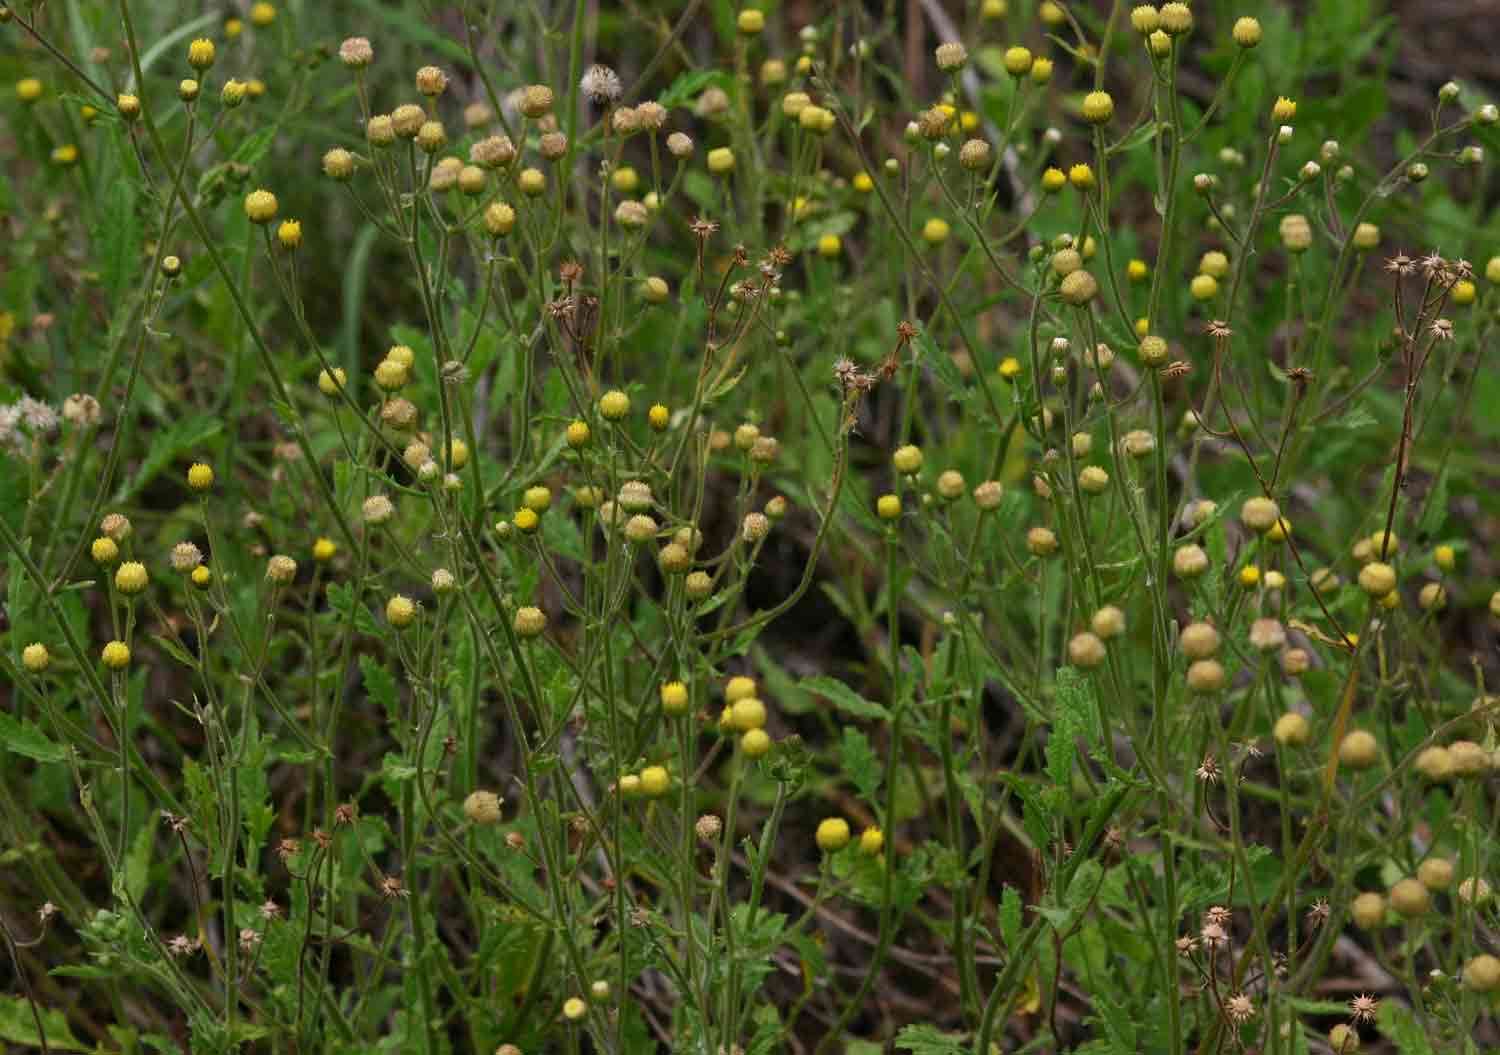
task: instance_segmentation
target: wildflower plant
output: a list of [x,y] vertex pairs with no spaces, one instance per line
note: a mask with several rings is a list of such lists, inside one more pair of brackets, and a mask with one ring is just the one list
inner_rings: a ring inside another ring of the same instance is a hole
[[0,3],[5,267],[0,273],[0,529],[4,582],[0,793],[9,981],[0,1039],[44,1050],[615,1052],[1357,1051],[1466,1051],[1495,1045],[1500,921],[1493,896],[1497,695],[1493,370],[1500,264],[1483,165],[1500,113],[1476,88],[1449,81],[1416,116],[1383,90],[1373,4],[930,3],[916,6],[653,3],[622,13],[576,4],[233,5],[232,16],[171,2]]

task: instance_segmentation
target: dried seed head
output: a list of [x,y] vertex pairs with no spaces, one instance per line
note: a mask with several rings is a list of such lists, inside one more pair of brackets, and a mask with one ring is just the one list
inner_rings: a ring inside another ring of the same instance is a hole
[[1340,763],[1352,769],[1358,770],[1372,767],[1379,759],[1379,745],[1375,737],[1369,731],[1356,729],[1346,734],[1339,744],[1338,755]]
[[653,540],[658,530],[658,525],[654,519],[644,514],[637,514],[630,517],[624,527],[624,535],[630,543],[641,544]]
[[1254,496],[1244,501],[1241,511],[1241,519],[1245,526],[1258,533],[1265,533],[1280,519],[1280,511],[1276,502],[1263,496]]
[[351,37],[344,40],[339,46],[339,59],[346,68],[357,70],[366,68],[373,62],[374,54],[370,41],[364,37]]
[[648,100],[634,108],[637,125],[641,131],[654,132],[660,130],[664,125],[668,115],[667,108],[653,100]]
[[770,520],[763,513],[753,512],[746,515],[742,523],[741,532],[742,539],[747,543],[754,544],[761,542],[767,537],[770,529]]
[[639,130],[640,126],[636,112],[633,108],[621,107],[615,110],[611,116],[611,125],[616,133],[622,135],[629,135]]
[[1106,641],[1117,637],[1124,633],[1126,624],[1124,612],[1119,608],[1112,605],[1106,605],[1095,612],[1091,618],[1090,624],[1093,631],[1098,637]]
[[650,486],[642,481],[632,480],[622,484],[617,497],[619,504],[627,513],[638,513],[650,509],[654,501]]
[[945,42],[937,47],[935,51],[936,62],[939,69],[944,72],[954,72],[960,70],[967,64],[968,54],[964,45],[959,42]]
[[409,103],[400,105],[392,111],[390,116],[392,129],[398,137],[406,139],[415,139],[427,119],[426,111],[419,105]]
[[1430,891],[1444,891],[1450,887],[1454,878],[1455,868],[1451,859],[1440,857],[1431,857],[1421,862],[1417,870],[1417,879]]
[[480,140],[471,146],[469,156],[471,162],[485,169],[496,169],[510,164],[517,155],[516,147],[507,135],[493,135]]
[[1285,629],[1278,620],[1271,618],[1259,618],[1253,622],[1249,632],[1249,639],[1251,646],[1262,652],[1278,651],[1285,645],[1286,637]]
[[1207,693],[1219,691],[1225,684],[1226,676],[1223,666],[1215,659],[1202,659],[1194,662],[1189,666],[1186,678],[1189,689],[1194,692]]
[[1285,747],[1295,747],[1304,745],[1309,741],[1311,733],[1310,723],[1302,714],[1294,712],[1286,712],[1279,717],[1273,727],[1273,736],[1277,743]]
[[618,205],[615,212],[615,220],[622,228],[635,229],[643,227],[649,218],[648,212],[645,206],[638,201],[627,199]]
[[1124,453],[1131,457],[1142,458],[1147,456],[1154,452],[1156,444],[1154,436],[1149,430],[1138,429],[1129,431],[1120,440],[1121,447]]
[[415,86],[420,93],[429,98],[435,98],[443,94],[448,85],[448,77],[443,70],[435,66],[424,66],[415,73]]
[[67,396],[62,405],[62,417],[67,423],[81,427],[91,427],[99,422],[101,415],[100,405],[94,396],[84,393]]
[[604,105],[613,103],[619,99],[623,91],[622,83],[617,73],[608,66],[597,64],[585,71],[578,86],[584,95],[597,105]]
[[362,515],[365,523],[371,525],[380,525],[389,521],[395,513],[394,505],[386,495],[375,495],[366,499],[362,504]]
[[1039,557],[1048,557],[1057,551],[1058,541],[1055,534],[1049,528],[1037,526],[1030,529],[1027,533],[1026,540],[1028,551],[1033,555]]
[[486,790],[476,790],[467,796],[463,804],[463,810],[466,817],[470,822],[479,825],[489,825],[497,823],[501,818],[502,800],[496,793]]
[[1416,878],[1408,877],[1400,880],[1392,886],[1388,895],[1391,906],[1401,915],[1407,918],[1415,918],[1425,914],[1431,908],[1431,895],[1427,888]]
[[1312,244],[1312,229],[1305,215],[1295,213],[1284,216],[1279,225],[1280,238],[1285,249],[1295,253],[1306,251]]
[[545,630],[547,625],[547,617],[540,609],[533,606],[526,606],[518,608],[513,618],[513,629],[518,636],[524,639],[539,637]]
[[396,136],[393,118],[389,115],[382,114],[372,116],[366,126],[366,134],[367,140],[372,146],[383,147],[391,145],[395,140]]
[[1086,631],[1073,636],[1068,643],[1068,656],[1071,663],[1075,666],[1086,669],[1094,668],[1104,662],[1107,653],[1103,641],[1094,633]]
[[297,572],[297,565],[295,560],[286,555],[274,555],[268,561],[266,571],[266,579],[276,585],[287,585],[295,579]]
[[1179,637],[1179,648],[1186,657],[1193,660],[1199,660],[1211,657],[1218,651],[1220,640],[1218,632],[1211,624],[1204,622],[1194,622],[1183,628]]
[[[419,126],[415,139],[418,148],[428,154],[433,154],[447,146],[448,139],[443,124],[436,120],[426,120]],[[456,180],[456,170],[454,174]]]
[[1188,579],[1195,578],[1205,572],[1209,565],[1209,559],[1205,551],[1199,546],[1195,544],[1187,544],[1178,548],[1173,554],[1173,570],[1177,576]]
[[549,114],[554,104],[554,95],[550,87],[538,84],[525,87],[521,92],[518,108],[526,118],[537,119]]
[[202,563],[202,554],[200,549],[191,542],[184,541],[175,545],[170,553],[169,562],[172,568],[179,573],[187,573],[191,571]]
[[960,165],[965,169],[972,172],[978,172],[987,169],[990,165],[993,152],[991,146],[987,141],[975,138],[965,142],[961,148],[959,155]]
[[100,531],[106,537],[116,542],[121,542],[130,537],[132,530],[131,522],[125,515],[118,513],[110,513],[103,517],[100,523]]

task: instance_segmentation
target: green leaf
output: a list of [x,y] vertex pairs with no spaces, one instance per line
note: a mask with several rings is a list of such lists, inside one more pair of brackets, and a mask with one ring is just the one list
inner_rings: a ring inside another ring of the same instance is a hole
[[1410,1009],[1395,1000],[1382,1000],[1376,1016],[1381,1033],[1391,1039],[1401,1055],[1435,1055],[1434,1047],[1418,1022],[1414,1018]]
[[1139,1050],[1137,1028],[1129,1012],[1121,1005],[1101,995],[1096,995],[1093,1002],[1113,1050],[1121,1055],[1130,1055]]
[[412,780],[417,776],[417,767],[404,761],[400,756],[388,753],[384,756],[381,773],[381,779],[391,784],[397,784]]
[[180,644],[168,637],[153,634],[150,639],[160,648],[189,669],[196,669],[198,663]]
[[276,124],[270,124],[247,137],[236,150],[233,160],[240,164],[253,167],[266,153],[274,140],[278,129]]
[[343,619],[347,619],[352,608],[356,629],[361,633],[377,637],[381,631],[373,616],[363,604],[356,601],[353,587],[347,584],[329,583],[327,590],[329,604]]
[[1007,948],[1014,949],[1021,936],[1023,912],[1023,908],[1018,890],[1012,886],[1006,886],[1003,891],[1000,909],[1000,922],[1002,937]]
[[[952,358],[939,348],[928,333],[924,330],[918,334],[916,340],[922,351],[922,357],[926,365],[937,378],[941,386],[955,402],[962,399],[968,387]],[[976,369],[982,368],[981,364],[974,364]]]
[[943,1033],[933,1026],[922,1024],[914,1024],[902,1028],[895,1039],[895,1048],[911,1052],[915,1055],[968,1055],[967,1036],[963,1034],[955,1034]]
[[0,712],[0,746],[11,752],[38,762],[60,762],[67,758],[67,749],[50,739],[34,723],[5,712]]
[[398,688],[395,677],[389,671],[368,655],[362,655],[359,660],[365,691],[371,699],[380,704],[390,722],[394,723],[399,720]]
[[63,1011],[38,1006],[36,1010],[41,1019],[42,1035],[38,1032],[36,1016],[29,1001],[22,997],[4,996],[0,998],[0,1040],[39,1049],[44,1035],[48,1048],[53,1051],[85,1052],[92,1049],[73,1036]]
[[584,539],[577,522],[574,518],[561,513],[555,513],[541,517],[541,535],[547,551],[581,563],[586,560],[586,555]]
[[1046,747],[1046,759],[1048,775],[1056,787],[1065,789],[1070,785],[1077,738],[1089,733],[1089,717],[1091,710],[1091,692],[1084,675],[1075,668],[1069,666],[1058,669],[1056,685],[1056,704],[1052,732]]
[[1145,144],[1155,137],[1162,126],[1159,122],[1148,121],[1117,143],[1110,147],[1108,151],[1110,155],[1135,149]]
[[866,736],[856,726],[846,725],[843,729],[843,736],[841,744],[841,767],[866,801],[872,802],[880,786],[882,777],[879,762]]
[[1416,537],[1420,540],[1424,540],[1435,535],[1441,531],[1448,515],[1448,484],[1449,472],[1446,464],[1439,472],[1424,501],[1421,518],[1416,526]]
[[119,179],[112,183],[108,192],[107,212],[111,222],[102,225],[101,278],[110,303],[121,303],[121,295],[127,283],[139,273],[138,263],[141,255],[141,231],[135,208],[136,187],[129,179]]
[[126,856],[123,879],[125,888],[133,900],[140,901],[147,888],[155,828],[151,823],[144,823],[140,828]]
[[841,711],[854,717],[883,720],[890,720],[890,713],[883,705],[865,699],[851,688],[833,677],[815,676],[800,680],[799,688],[827,699]]

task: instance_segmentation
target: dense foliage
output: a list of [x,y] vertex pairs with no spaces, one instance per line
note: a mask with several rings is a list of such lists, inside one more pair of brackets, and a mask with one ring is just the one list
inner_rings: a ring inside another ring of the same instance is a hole
[[1500,920],[1491,892],[1497,812],[1495,487],[1500,377],[1486,362],[1500,303],[1485,160],[1500,114],[1471,85],[1415,83],[1423,109],[1393,105],[1397,25],[1370,1],[732,3],[728,0],[191,4],[174,0],[10,0],[0,11],[0,244],[1,920],[8,957],[0,1040],[45,1051],[771,1053],[1476,1051],[1499,1042]]

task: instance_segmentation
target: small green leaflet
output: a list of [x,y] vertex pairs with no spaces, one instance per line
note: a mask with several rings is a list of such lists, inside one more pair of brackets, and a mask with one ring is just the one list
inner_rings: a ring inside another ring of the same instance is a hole
[[843,729],[841,748],[841,764],[863,799],[872,803],[881,783],[881,773],[878,760],[867,738],[861,730],[851,725],[846,725]]
[[[36,1017],[29,1002],[22,997],[6,996],[0,998],[0,1040],[39,1049],[41,1038],[38,1034]],[[36,1010],[40,1016],[46,1043],[51,1051],[84,1052],[92,1050],[90,1046],[83,1044],[72,1033],[63,1012],[38,1005]]]
[[854,717],[883,720],[889,720],[891,716],[884,706],[864,698],[848,686],[834,678],[825,676],[816,676],[802,679],[798,685],[803,690],[827,699],[841,711]]
[[0,712],[0,746],[11,752],[38,762],[57,762],[66,760],[67,750],[46,736],[38,726],[26,719],[18,718],[8,713]]

